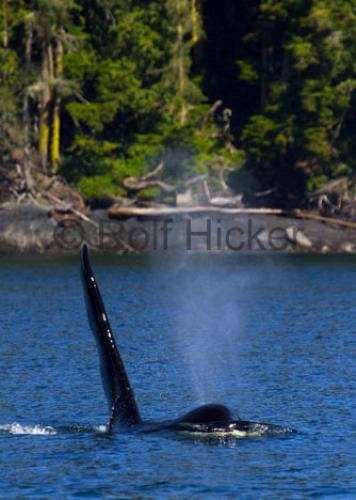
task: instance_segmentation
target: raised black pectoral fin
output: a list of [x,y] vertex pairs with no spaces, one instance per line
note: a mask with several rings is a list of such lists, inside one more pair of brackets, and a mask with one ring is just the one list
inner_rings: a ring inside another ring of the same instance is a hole
[[124,365],[115,341],[98,285],[90,264],[87,246],[84,244],[81,250],[81,274],[88,318],[91,329],[95,337],[100,357],[100,365],[103,384],[106,395],[111,412],[109,427],[110,432],[116,422],[120,424],[128,426],[136,424],[140,422],[140,417],[134,394],[129,382]]

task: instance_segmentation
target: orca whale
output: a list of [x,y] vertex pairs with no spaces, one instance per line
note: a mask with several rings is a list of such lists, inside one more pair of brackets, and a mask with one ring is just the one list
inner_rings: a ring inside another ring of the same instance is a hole
[[240,436],[257,436],[269,434],[277,434],[296,431],[273,424],[234,419],[231,412],[226,406],[219,404],[206,404],[195,409],[176,419],[160,421],[146,421],[142,419],[135,399],[134,392],[130,384],[104,305],[97,281],[91,267],[87,245],[83,244],[81,251],[81,275],[89,324],[95,338],[100,359],[100,368],[103,385],[109,407],[110,416],[106,429],[108,433],[118,430],[133,432],[151,432],[165,430],[185,431],[190,433],[217,434],[224,434]]

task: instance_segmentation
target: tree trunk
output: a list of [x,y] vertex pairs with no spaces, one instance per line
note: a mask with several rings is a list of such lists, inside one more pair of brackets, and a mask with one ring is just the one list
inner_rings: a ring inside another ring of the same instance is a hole
[[60,91],[57,85],[62,78],[63,74],[63,45],[62,40],[58,38],[56,41],[55,56],[55,70],[56,86],[54,92],[53,110],[51,124],[51,146],[50,155],[51,169],[52,173],[56,173],[57,171],[60,158],[60,106],[61,104]]
[[178,69],[178,94],[181,101],[180,105],[179,120],[182,127],[186,122],[186,117],[187,113],[185,99],[184,100],[185,86],[185,75],[184,52],[184,39],[183,16],[183,7],[182,3],[185,0],[176,0],[176,8],[178,20],[177,27],[177,47]]
[[[30,141],[30,123],[29,100],[29,96],[27,87],[24,94],[23,107],[23,124],[25,140],[25,146],[26,148]],[[25,55],[25,66],[26,74],[29,74],[32,56],[33,29],[32,23],[29,23],[26,27]]]
[[7,14],[6,10],[7,4],[6,0],[3,0],[3,47],[6,48],[8,47],[8,29],[7,18]]
[[40,107],[40,119],[39,142],[39,150],[41,165],[43,170],[47,170],[50,128],[49,124],[51,95],[50,82],[50,67],[51,63],[49,59],[51,56],[51,47],[49,43],[45,41],[42,48],[42,87]]
[[194,46],[199,40],[200,15],[197,3],[198,3],[197,0],[190,0],[191,2],[191,14],[192,34],[192,42]]
[[[26,87],[24,94],[23,105],[23,117],[24,139],[24,150],[22,166],[25,185],[28,192],[33,193],[35,187],[35,183],[32,177],[30,155],[31,148],[30,143],[30,123],[29,100],[29,95]],[[29,74],[32,56],[33,28],[32,23],[29,23],[26,27],[25,54],[25,66],[26,74]]]
[[27,192],[33,194],[35,190],[35,183],[32,176],[31,169],[30,152],[30,148],[27,146],[25,146],[24,151],[24,155],[22,165],[23,177],[24,175],[25,188]]

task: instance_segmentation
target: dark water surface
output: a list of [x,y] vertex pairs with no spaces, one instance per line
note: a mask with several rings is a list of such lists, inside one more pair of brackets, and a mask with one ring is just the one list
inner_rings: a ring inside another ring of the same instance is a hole
[[356,497],[356,412],[355,403],[356,259],[341,257],[225,257],[219,255],[173,259],[133,258],[95,259],[95,269],[142,414],[146,418],[174,417],[203,402],[224,402],[241,418],[261,420],[296,427],[300,433],[286,437],[243,439],[209,439],[175,434],[119,435],[108,437],[102,432],[108,413],[101,384],[95,344],[86,322],[77,260],[1,259],[0,265],[0,497],[5,498],[77,498],[173,497],[255,498]]

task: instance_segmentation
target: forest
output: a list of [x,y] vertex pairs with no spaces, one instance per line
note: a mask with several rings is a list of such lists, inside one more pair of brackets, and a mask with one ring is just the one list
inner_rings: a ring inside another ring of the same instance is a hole
[[20,174],[24,190],[30,191],[45,177],[58,176],[79,191],[87,202],[113,201],[133,194],[128,179],[147,179],[151,171],[160,171],[160,182],[144,184],[137,194],[142,200],[169,199],[169,186],[182,186],[195,176],[206,175],[211,190],[217,193],[226,187],[233,193],[272,192],[274,206],[300,206],[310,192],[320,189],[330,180],[345,177],[352,179],[356,172],[356,0],[158,0],[1,0],[0,17],[0,186],[11,191],[12,180]]

